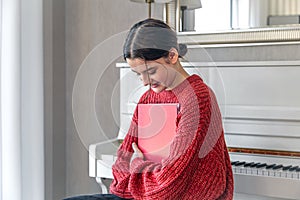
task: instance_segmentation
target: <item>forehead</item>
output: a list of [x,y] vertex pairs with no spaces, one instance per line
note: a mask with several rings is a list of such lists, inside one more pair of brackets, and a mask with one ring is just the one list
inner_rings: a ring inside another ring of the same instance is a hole
[[153,67],[157,66],[161,64],[159,61],[161,59],[159,59],[155,61],[146,61],[142,59],[138,58],[134,58],[136,59],[126,59],[127,62],[132,70],[138,72],[142,72],[146,70],[147,70],[146,66],[146,62],[147,64],[148,69],[152,67]]
[[144,66],[145,68],[145,60],[138,58],[134,59],[126,59],[127,62],[132,69],[137,68]]

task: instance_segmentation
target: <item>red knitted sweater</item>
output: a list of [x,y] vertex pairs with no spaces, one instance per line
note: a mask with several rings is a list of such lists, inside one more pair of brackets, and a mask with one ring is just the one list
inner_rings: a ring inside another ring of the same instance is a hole
[[156,93],[152,91],[146,92],[140,99],[139,103],[180,103],[180,109],[177,119],[177,124],[176,135],[170,147],[170,155],[160,163],[156,163],[139,158],[135,158],[130,165],[130,159],[133,152],[132,145],[133,142],[137,143],[137,108],[135,111],[128,133],[119,149],[117,154],[118,158],[113,167],[113,171],[114,179],[110,187],[111,193],[124,198],[145,199],[191,199],[196,200],[233,199],[233,179],[231,166],[228,153],[225,142],[220,112],[214,94],[198,75],[192,75],[178,86],[172,90]]

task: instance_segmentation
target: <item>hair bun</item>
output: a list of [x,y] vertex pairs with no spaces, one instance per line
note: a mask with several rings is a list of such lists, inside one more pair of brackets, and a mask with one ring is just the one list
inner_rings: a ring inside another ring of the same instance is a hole
[[178,48],[179,56],[182,57],[186,55],[187,51],[188,51],[187,46],[186,44],[178,44]]

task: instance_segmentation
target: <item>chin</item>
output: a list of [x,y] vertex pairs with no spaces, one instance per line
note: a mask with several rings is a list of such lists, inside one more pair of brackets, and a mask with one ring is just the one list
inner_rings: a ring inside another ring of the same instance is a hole
[[150,88],[156,93],[159,93],[165,90],[167,88],[165,87],[160,85],[160,86],[154,88]]

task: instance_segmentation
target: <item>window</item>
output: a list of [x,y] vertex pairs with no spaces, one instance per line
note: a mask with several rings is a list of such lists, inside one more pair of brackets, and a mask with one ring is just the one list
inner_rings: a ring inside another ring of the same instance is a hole
[[231,0],[201,0],[202,4],[202,8],[198,9],[195,10],[195,30],[198,31],[206,31],[223,30],[227,30],[231,28],[231,8],[230,3],[231,5]]

